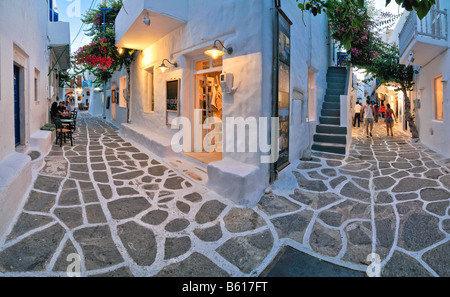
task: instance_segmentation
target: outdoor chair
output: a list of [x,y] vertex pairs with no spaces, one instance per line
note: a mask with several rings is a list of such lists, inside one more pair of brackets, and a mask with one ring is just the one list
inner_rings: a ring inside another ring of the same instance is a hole
[[76,130],[77,114],[79,113],[76,111],[72,111],[71,116],[71,118],[73,121],[71,128],[74,132]]
[[63,139],[65,144],[66,142],[66,138],[69,138],[71,142],[71,146],[73,146],[73,137],[72,135],[73,133],[71,129],[64,128],[64,127],[60,119],[56,118],[55,117],[56,135],[56,144],[57,146],[59,140],[60,142],[60,147],[62,147],[62,143]]

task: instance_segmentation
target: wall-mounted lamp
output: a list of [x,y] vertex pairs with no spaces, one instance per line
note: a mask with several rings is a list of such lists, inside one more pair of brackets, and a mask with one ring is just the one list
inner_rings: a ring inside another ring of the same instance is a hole
[[151,22],[150,18],[148,13],[147,12],[147,16],[143,18],[143,22],[146,26],[150,26]]
[[411,51],[409,55],[408,59],[405,65],[407,68],[410,65],[415,62],[415,53]]
[[118,52],[120,56],[121,55],[124,53],[124,49],[122,48],[118,48]]
[[[233,49],[232,47],[226,48],[223,43],[219,40],[216,40],[213,45],[212,49],[205,51],[205,54],[213,58],[214,59],[218,59],[216,58],[221,57],[227,54],[231,55],[233,53]],[[218,42],[222,45],[223,49],[224,50],[219,50],[217,46],[217,42]]]
[[170,68],[166,66],[164,62],[167,61],[167,62],[175,67],[178,67],[178,64],[176,63],[171,63],[169,60],[165,59],[164,59],[162,63],[159,67],[156,68],[164,73],[165,71],[170,69]]

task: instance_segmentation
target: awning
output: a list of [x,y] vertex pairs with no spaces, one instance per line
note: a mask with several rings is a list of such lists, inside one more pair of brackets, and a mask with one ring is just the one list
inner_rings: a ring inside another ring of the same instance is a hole
[[[48,25],[48,29],[49,47],[53,52],[56,58],[61,69],[65,70],[70,68],[70,24],[67,22],[50,22]],[[54,65],[51,66],[54,68]]]
[[[57,61],[56,63],[60,66],[60,69],[65,70],[69,69],[70,67],[70,45],[67,45],[63,46],[51,47],[51,49],[56,57]],[[54,65],[52,65],[52,68],[54,68]]]

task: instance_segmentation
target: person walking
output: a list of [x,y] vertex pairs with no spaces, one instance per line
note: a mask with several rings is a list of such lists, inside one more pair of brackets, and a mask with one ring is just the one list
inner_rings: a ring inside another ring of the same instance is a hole
[[356,127],[356,121],[358,121],[358,128],[360,128],[361,124],[361,110],[362,108],[361,103],[357,103],[355,106],[354,110],[355,114],[354,118],[353,127]]
[[385,105],[384,107],[384,103],[382,103],[381,110],[382,119],[383,118],[385,118],[386,110]]
[[366,130],[367,138],[371,137],[373,137],[372,133],[373,131],[374,120],[375,116],[375,112],[374,108],[369,99],[366,101],[366,105],[362,108],[361,115],[361,117],[364,116],[364,123],[366,127]]
[[379,106],[377,103],[374,108],[375,114],[375,122],[378,123],[379,115],[380,111]]
[[387,136],[394,136],[393,134],[394,118],[396,118],[396,117],[393,110],[391,108],[390,104],[387,104],[386,115],[386,122]]

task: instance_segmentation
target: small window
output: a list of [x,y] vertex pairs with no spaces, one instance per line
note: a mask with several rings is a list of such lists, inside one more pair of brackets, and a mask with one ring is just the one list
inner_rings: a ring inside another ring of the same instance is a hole
[[153,113],[154,111],[155,106],[154,97],[154,72],[153,68],[149,68],[151,69],[145,70],[146,74],[147,92],[146,100],[144,102],[144,113]]
[[34,80],[34,99],[35,101],[39,101],[38,98],[38,80],[36,77]]
[[38,102],[39,101],[39,80],[40,72],[36,69],[35,69],[34,86],[34,101]]
[[120,80],[119,98],[119,106],[125,108],[126,108],[126,97],[125,99],[127,88],[127,77],[125,76],[123,76]]
[[436,120],[440,121],[444,121],[443,106],[443,84],[442,79],[443,79],[442,75],[441,75],[434,79],[434,85],[435,111],[435,116]]
[[205,59],[207,60],[204,60],[196,62],[196,71],[207,70],[210,68],[210,59]]
[[207,69],[222,67],[223,65],[223,57],[222,57],[215,59],[211,59],[211,58],[203,60],[196,62],[196,66],[195,69],[196,71],[209,70]]
[[223,65],[223,57],[219,57],[221,58],[213,59],[212,60],[212,67],[214,68],[218,67],[222,67]]

